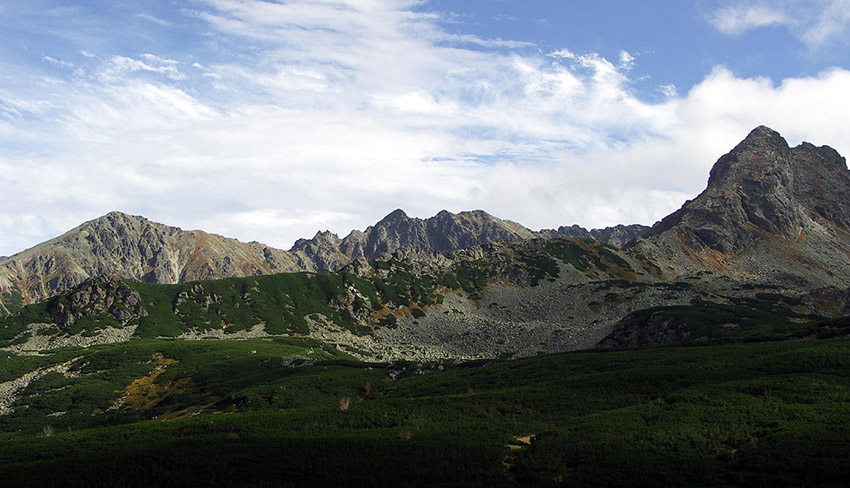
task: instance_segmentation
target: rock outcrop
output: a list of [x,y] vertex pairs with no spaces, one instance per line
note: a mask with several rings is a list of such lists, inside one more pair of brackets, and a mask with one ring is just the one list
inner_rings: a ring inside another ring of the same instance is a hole
[[121,327],[132,321],[137,322],[141,317],[146,317],[148,313],[143,306],[139,294],[131,289],[127,284],[119,280],[89,278],[73,290],[64,300],[57,296],[49,302],[48,308],[52,321],[62,329],[66,330],[75,324],[81,318],[107,315],[115,319]]

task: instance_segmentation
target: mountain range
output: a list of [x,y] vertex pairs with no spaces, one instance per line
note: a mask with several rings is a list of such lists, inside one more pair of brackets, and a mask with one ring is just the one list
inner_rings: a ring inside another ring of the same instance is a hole
[[[383,360],[522,356],[579,349],[675,343],[693,339],[719,340],[718,331],[736,329],[740,317],[756,317],[746,327],[761,328],[815,322],[848,313],[850,278],[850,173],[843,158],[831,148],[804,143],[792,149],[778,133],[762,125],[713,165],[705,191],[651,228],[629,225],[590,231],[575,226],[537,232],[479,211],[454,214],[444,211],[428,219],[411,218],[399,209],[364,231],[353,231],[343,239],[327,231],[296,242],[289,252],[196,231],[186,231],[115,212],[86,223],[57,238],[0,261],[0,282],[5,310],[14,313],[29,303],[43,303],[7,323],[3,336],[16,351],[127,340],[132,337],[256,337],[304,335],[358,351],[359,357]],[[260,280],[266,274],[280,277]]]
[[363,231],[353,231],[343,239],[327,231],[319,232],[311,239],[299,239],[288,252],[254,242],[248,243],[197,230],[189,231],[149,221],[143,217],[114,212],[85,223],[60,236],[10,257],[0,259],[0,312],[15,312],[23,305],[39,301],[70,289],[90,277],[108,276],[162,284],[299,271],[324,272],[337,271],[356,259],[370,260],[403,248],[446,253],[491,242],[511,242],[537,238],[586,237],[619,247],[646,231],[648,227],[636,225],[587,230],[576,225],[534,232],[514,222],[499,219],[481,210],[454,214],[444,210],[429,219],[410,218],[401,210],[396,210]]

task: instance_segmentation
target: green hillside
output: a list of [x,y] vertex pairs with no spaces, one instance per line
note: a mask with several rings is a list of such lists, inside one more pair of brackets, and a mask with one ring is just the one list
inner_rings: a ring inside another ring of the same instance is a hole
[[758,343],[561,354],[517,360],[421,365],[402,363],[383,365],[359,363],[309,341],[208,341],[136,340],[84,350],[60,350],[38,357],[0,357],[1,382],[36,368],[71,362],[68,374],[48,373],[18,393],[14,414],[1,416],[0,478],[10,486],[287,486],[841,486],[850,474],[850,341]]

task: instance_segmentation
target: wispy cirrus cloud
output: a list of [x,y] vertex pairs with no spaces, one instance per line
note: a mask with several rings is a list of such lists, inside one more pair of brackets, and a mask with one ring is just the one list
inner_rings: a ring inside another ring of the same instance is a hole
[[173,26],[173,23],[150,14],[146,13],[136,13],[136,17],[155,23],[162,26]]
[[767,26],[786,25],[791,22],[786,13],[783,5],[776,2],[767,3],[765,2],[757,3],[737,2],[733,4],[724,5],[713,12],[708,20],[719,30],[724,33],[735,35],[754,29]]
[[713,26],[725,34],[738,35],[754,29],[773,26],[783,26],[788,28],[812,50],[834,42],[847,43],[850,32],[850,0],[779,0],[775,1],[747,0],[748,1],[723,2],[709,14],[708,19]]

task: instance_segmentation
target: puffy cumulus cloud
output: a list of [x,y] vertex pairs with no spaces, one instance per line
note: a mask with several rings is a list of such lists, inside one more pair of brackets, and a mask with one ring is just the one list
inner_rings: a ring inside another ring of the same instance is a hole
[[444,208],[453,211],[479,208],[537,229],[577,223],[589,227],[628,223],[653,223],[702,190],[712,163],[760,123],[770,125],[796,143],[805,139],[850,153],[850,138],[841,130],[848,125],[850,73],[839,69],[774,85],[769,80],[740,78],[720,67],[685,94],[668,84],[656,87],[667,95],[661,102],[646,102],[635,94],[629,68],[638,61],[625,51],[616,59],[561,49],[546,55],[525,46],[445,33],[440,15],[419,10],[417,2],[381,0],[305,1],[282,4],[255,0],[211,0],[190,14],[221,39],[227,56],[185,59],[173,54],[90,53],[75,60],[75,74],[59,80],[24,83],[0,91],[0,132],[21,141],[17,150],[0,149],[0,191],[6,198],[0,219],[0,254],[9,254],[111,210],[120,210],[184,228],[197,228],[284,248],[325,228],[341,234],[364,228],[399,206],[414,216],[427,217]]
[[848,39],[848,31],[850,31],[850,0],[781,0],[768,2],[763,0],[724,1],[708,15],[708,21],[723,33],[737,35],[753,29],[769,26],[786,26],[810,48],[815,49],[835,41],[845,43]]

